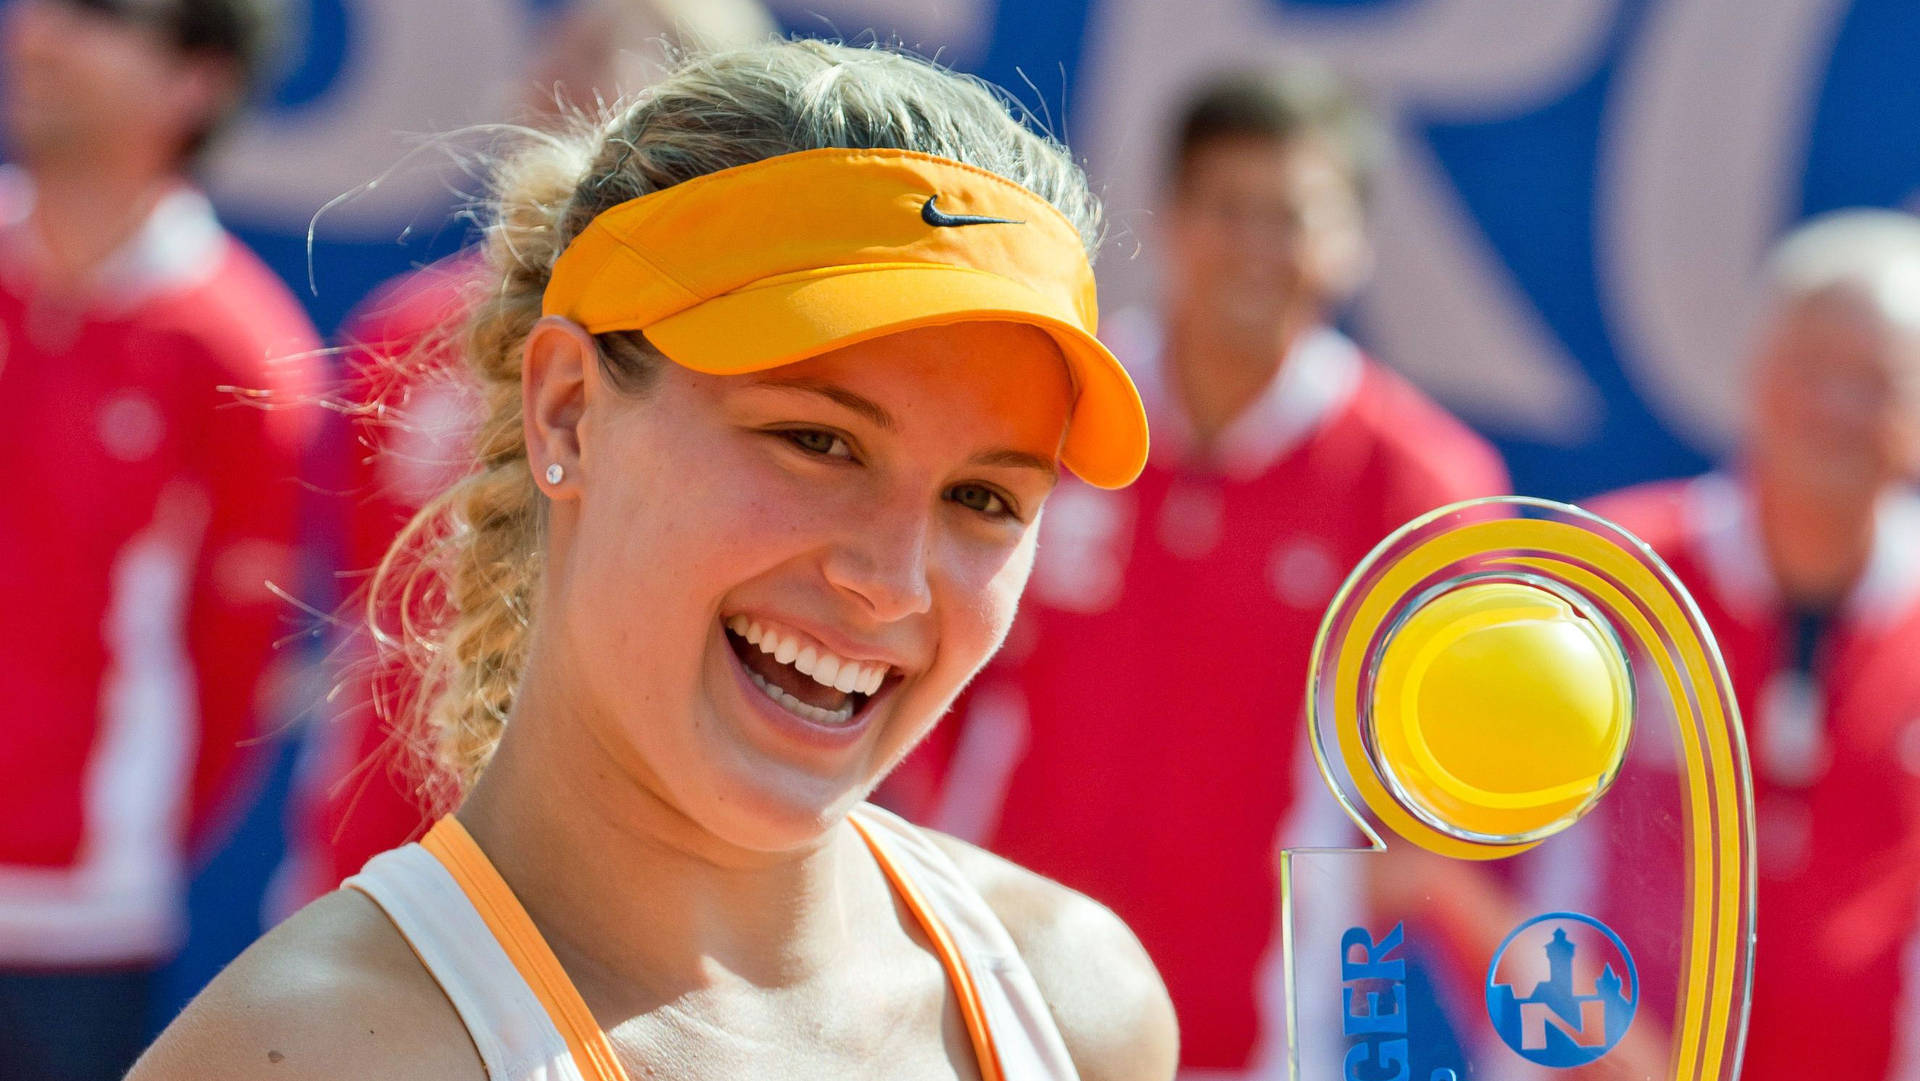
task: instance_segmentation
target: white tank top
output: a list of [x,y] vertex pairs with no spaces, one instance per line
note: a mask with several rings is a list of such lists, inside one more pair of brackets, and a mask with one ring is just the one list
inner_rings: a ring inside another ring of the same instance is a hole
[[[457,820],[447,817],[419,842],[379,855],[344,885],[362,892],[382,908],[448,997],[473,1039],[491,1081],[627,1081],[627,1076],[575,988],[513,894]],[[1002,923],[949,857],[916,828],[884,810],[862,804],[850,817],[884,872],[928,936],[953,985],[985,1081],[1077,1081],[1077,1075],[1047,1005]]]

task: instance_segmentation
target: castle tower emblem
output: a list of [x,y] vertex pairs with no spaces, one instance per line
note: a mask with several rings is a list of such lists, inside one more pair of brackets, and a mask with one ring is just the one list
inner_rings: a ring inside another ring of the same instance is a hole
[[1497,1034],[1512,1050],[1530,1061],[1550,1067],[1580,1066],[1600,1058],[1618,1043],[1630,1025],[1638,1003],[1639,989],[1632,958],[1621,939],[1601,921],[1578,913],[1553,913],[1529,919],[1508,935],[1489,968],[1486,991],[1489,1018]]

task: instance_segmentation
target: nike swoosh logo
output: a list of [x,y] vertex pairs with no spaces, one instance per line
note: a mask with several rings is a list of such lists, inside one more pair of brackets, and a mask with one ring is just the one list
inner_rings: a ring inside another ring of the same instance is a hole
[[1026,224],[1022,221],[985,216],[962,214],[949,214],[938,209],[936,205],[937,194],[928,197],[922,208],[921,217],[926,224],[936,227],[955,227],[988,224]]

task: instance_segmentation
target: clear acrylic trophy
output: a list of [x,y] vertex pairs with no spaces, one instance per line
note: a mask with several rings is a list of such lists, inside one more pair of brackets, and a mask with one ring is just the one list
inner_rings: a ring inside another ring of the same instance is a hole
[[1500,498],[1448,506],[1401,528],[1357,567],[1332,603],[1314,648],[1308,703],[1314,754],[1326,783],[1362,837],[1347,847],[1293,848],[1281,854],[1290,1076],[1331,1081],[1453,1081],[1538,1078],[1721,1081],[1739,1073],[1754,932],[1751,785],[1739,718],[1715,644],[1692,601],[1652,551],[1614,525],[1567,504]]

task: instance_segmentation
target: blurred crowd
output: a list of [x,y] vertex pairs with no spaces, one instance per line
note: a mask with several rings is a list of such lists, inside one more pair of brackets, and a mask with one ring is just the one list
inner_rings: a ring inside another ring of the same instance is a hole
[[[412,514],[462,469],[476,404],[461,378],[457,323],[475,282],[470,257],[457,254],[379,289],[333,341],[322,344],[291,291],[221,227],[195,182],[202,157],[260,78],[272,28],[250,0],[13,0],[0,10],[0,112],[9,162],[0,176],[0,404],[10,496],[0,503],[0,563],[9,569],[0,668],[15,705],[0,752],[0,1078],[116,1078],[161,1021],[156,976],[181,946],[187,882],[254,797],[264,734],[298,714],[307,744],[269,919],[333,888],[373,854],[415,837],[452,795],[396,723],[411,688],[365,629],[368,584]],[[1301,713],[1309,651],[1323,612],[1348,571],[1396,526],[1442,504],[1509,491],[1497,451],[1338,330],[1343,306],[1368,282],[1370,197],[1388,142],[1362,98],[1328,70],[1307,64],[1225,72],[1195,88],[1164,139],[1159,212],[1138,256],[1159,266],[1158,301],[1104,319],[1103,335],[1137,381],[1153,424],[1153,460],[1133,488],[1106,492],[1066,481],[1052,497],[1027,602],[1005,649],[877,797],[911,818],[986,846],[1106,903],[1135,929],[1162,971],[1181,1018],[1184,1077],[1285,1075],[1276,851],[1328,813]],[[1652,544],[1698,601],[1726,659],[1753,753],[1762,919],[1781,929],[1758,953],[1746,1078],[1889,1078],[1920,1063],[1920,219],[1864,208],[1795,226],[1764,265],[1764,305],[1736,386],[1747,419],[1738,448],[1717,470],[1582,500]],[[555,14],[515,121],[539,124],[644,85],[664,34],[685,48],[719,47],[774,31],[753,3],[593,0]],[[338,611],[317,651],[296,602]],[[403,619],[404,585],[373,611],[375,621]],[[289,596],[317,577],[337,584],[332,597]]]

